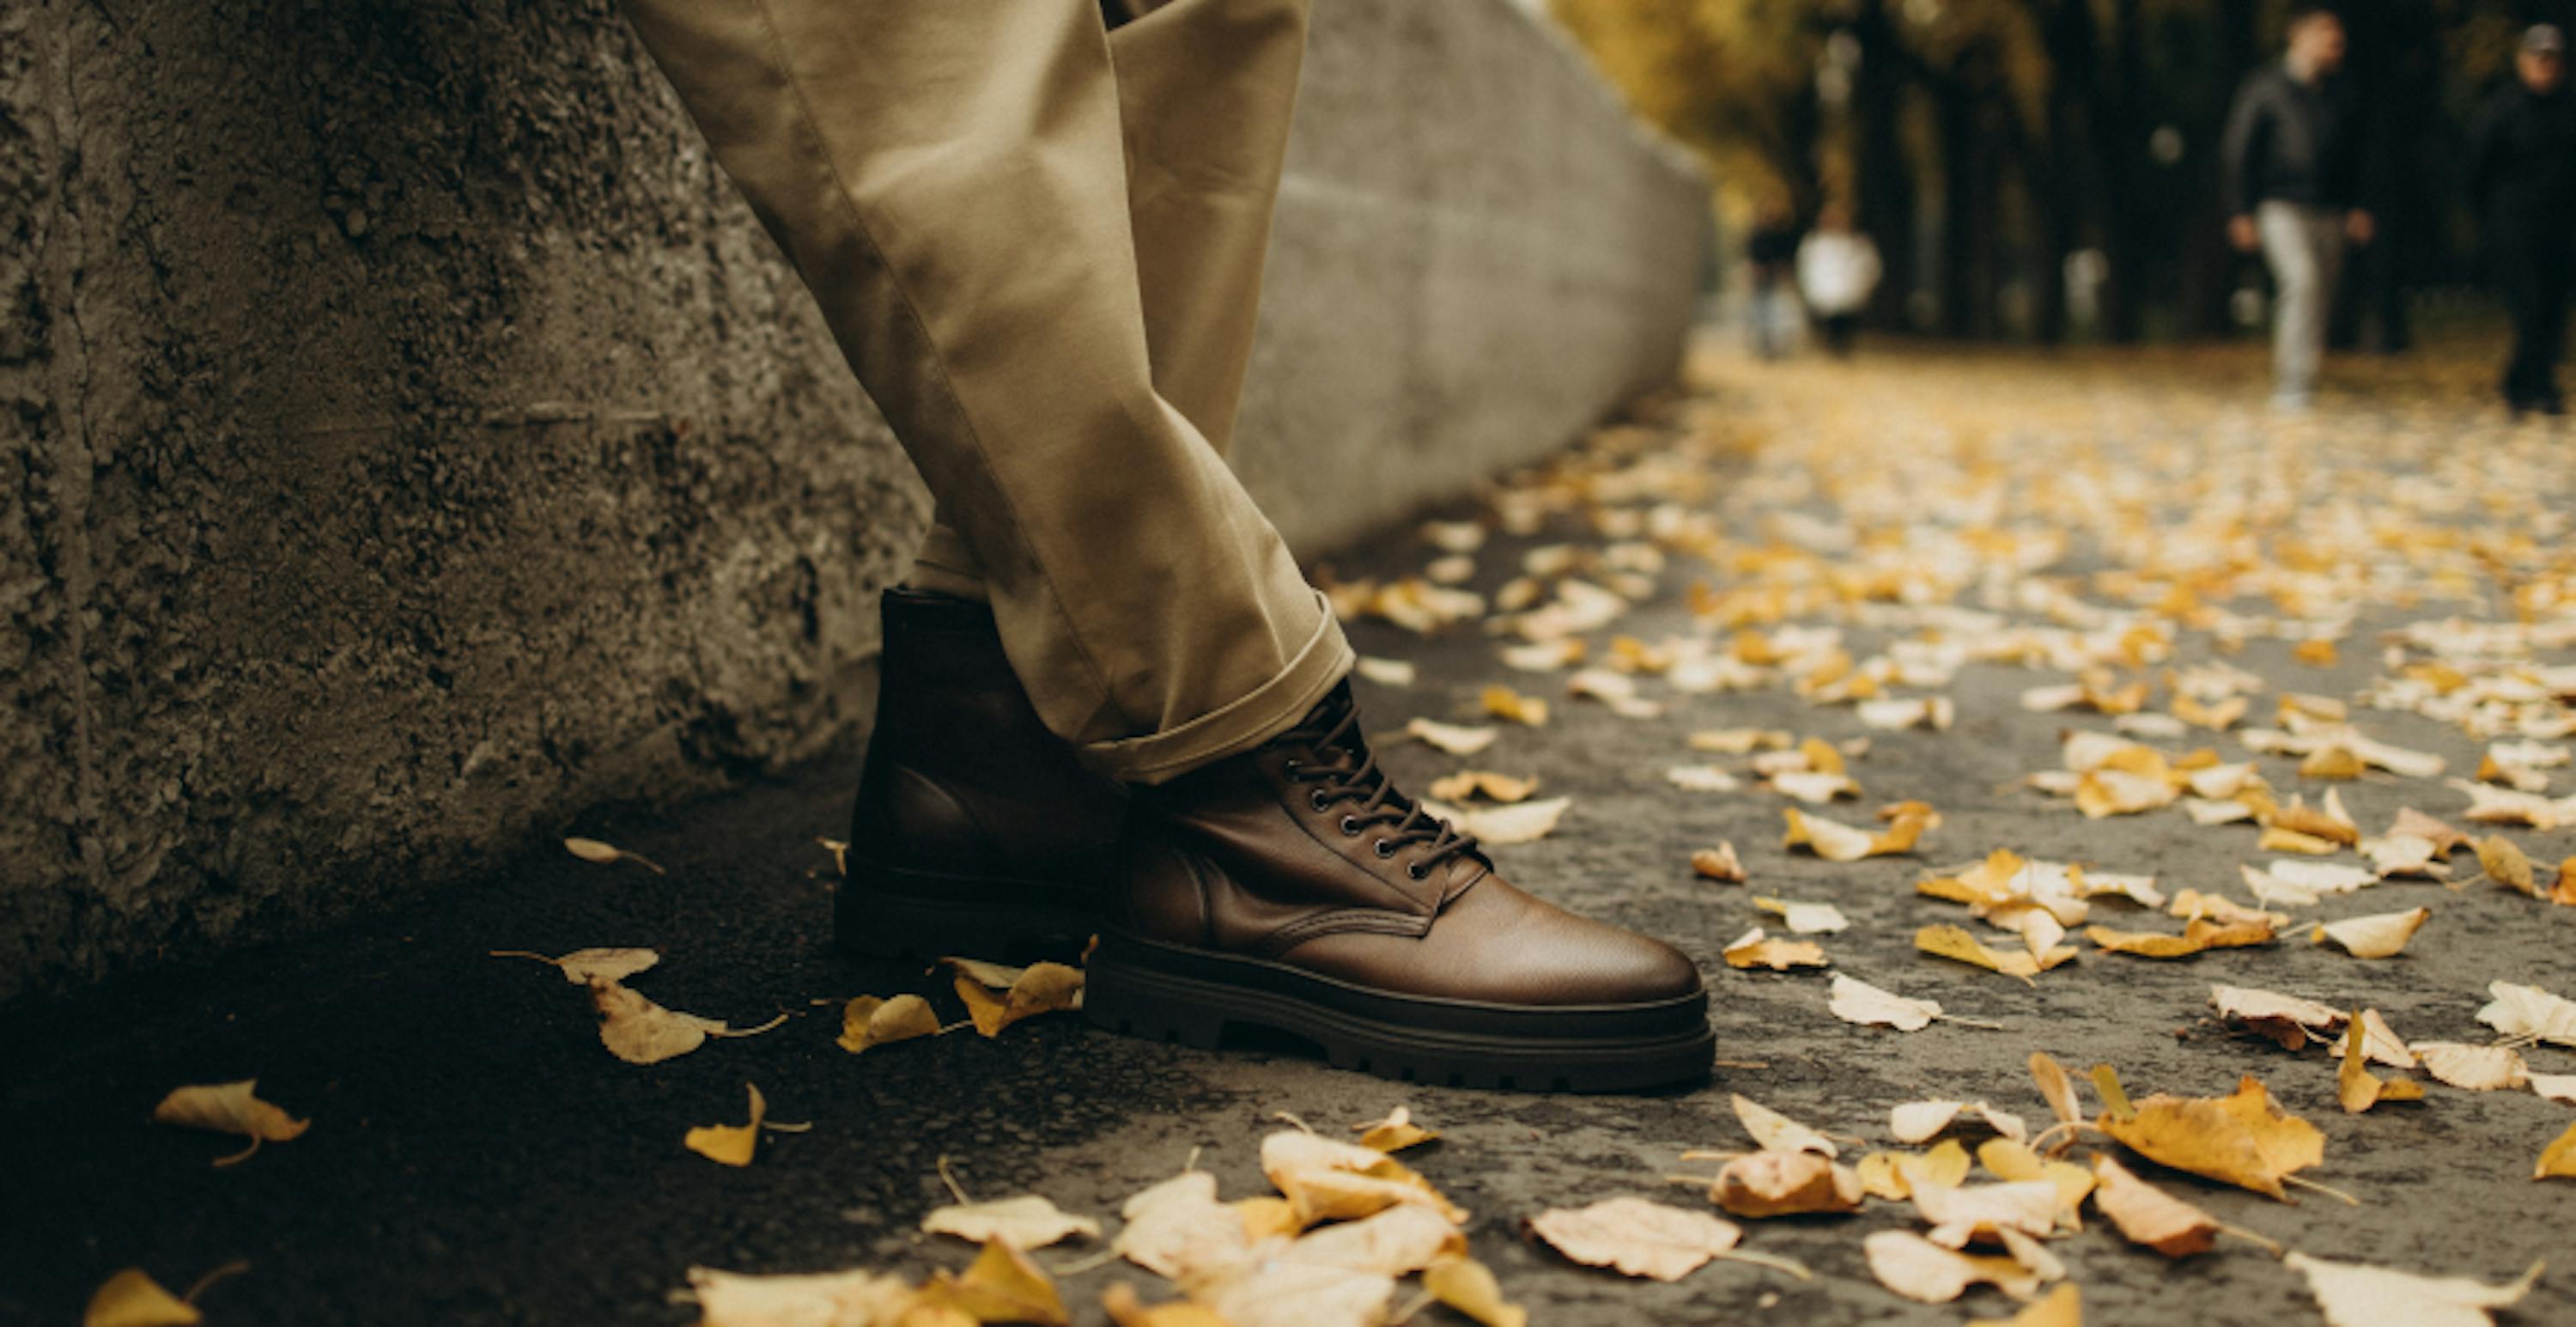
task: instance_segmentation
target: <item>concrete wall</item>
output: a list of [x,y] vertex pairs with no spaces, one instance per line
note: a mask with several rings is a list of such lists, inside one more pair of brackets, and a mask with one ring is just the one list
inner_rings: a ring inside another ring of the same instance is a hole
[[[863,724],[876,589],[899,571],[926,520],[919,488],[783,264],[726,185],[607,1],[21,0],[0,14],[0,694],[0,995],[297,926],[471,870],[603,798],[679,798],[815,753]],[[1698,254],[1697,185],[1631,127],[1568,51],[1504,0],[1322,0],[1240,450],[1248,478],[1310,552],[1553,446],[1675,361]],[[1366,458],[1405,456],[1399,481],[1341,486]]]

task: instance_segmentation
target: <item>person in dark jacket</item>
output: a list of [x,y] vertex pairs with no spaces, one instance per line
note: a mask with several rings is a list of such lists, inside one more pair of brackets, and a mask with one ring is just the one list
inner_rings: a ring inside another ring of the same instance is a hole
[[2361,107],[2340,78],[2347,40],[2340,17],[2321,5],[2303,5],[2292,12],[2286,55],[2249,75],[2236,97],[2222,142],[2231,239],[2241,250],[2262,252],[2276,283],[2275,344],[2276,408],[2303,409],[2311,402],[2325,337],[2328,302],[2337,280],[2346,242],[2368,244],[2374,219],[2365,206]]
[[2572,274],[2576,276],[2576,219],[2569,214],[2576,197],[2576,100],[2564,87],[2565,36],[2556,26],[2544,24],[2526,30],[2516,57],[2517,78],[2498,91],[2474,128],[2468,168],[2490,272],[2511,311],[2515,344],[2501,385],[2508,408],[2517,414],[2531,409],[2554,416],[2564,411],[2555,371],[2563,346]]

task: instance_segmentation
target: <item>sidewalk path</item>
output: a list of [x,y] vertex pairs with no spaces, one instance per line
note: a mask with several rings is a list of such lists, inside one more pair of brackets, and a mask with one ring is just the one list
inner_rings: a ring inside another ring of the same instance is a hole
[[[234,1259],[249,1265],[202,1294],[209,1323],[687,1323],[686,1270],[962,1269],[973,1249],[914,1227],[945,1196],[938,1159],[979,1199],[1035,1191],[1116,1231],[1118,1202],[1197,1158],[1228,1199],[1266,1192],[1256,1148],[1285,1111],[1332,1133],[1403,1103],[1445,1138],[1404,1158],[1466,1210],[1471,1248],[1536,1322],[1956,1323],[2015,1310],[1991,1289],[1939,1307],[1899,1299],[1871,1277],[1863,1236],[1920,1226],[1911,1204],[1747,1223],[1746,1248],[1807,1263],[1815,1280],[1723,1261],[1667,1285],[1578,1268],[1520,1234],[1526,1216],[1630,1192],[1710,1211],[1682,1151],[1748,1149],[1730,1093],[1885,1150],[1896,1104],[1955,1097],[2049,1122],[2025,1061],[2115,1065],[2132,1095],[2222,1096],[2250,1073],[2327,1138],[2313,1189],[2290,1205],[2132,1160],[2164,1190],[2310,1256],[2503,1283],[2544,1255],[2562,1260],[2506,1322],[2576,1321],[2576,1182],[2529,1178],[2576,1108],[2523,1089],[2475,1093],[2428,1081],[2426,1101],[2345,1114],[2325,1050],[2289,1051],[2211,1021],[2213,984],[2261,988],[2379,1012],[2408,1041],[2492,1042],[2476,1015],[2499,979],[2576,995],[2576,910],[2499,886],[2462,850],[2444,884],[2400,879],[2297,904],[2275,943],[2162,962],[2101,951],[2073,926],[2074,959],[2027,982],[1918,951],[1918,928],[1955,922],[2001,952],[2025,943],[1914,887],[2003,850],[2257,903],[2239,868],[2287,860],[2365,867],[2358,853],[2258,850],[2254,824],[2197,825],[2180,804],[2094,819],[2027,779],[2066,767],[2065,730],[2128,736],[2176,761],[2251,762],[2276,804],[2334,793],[2365,836],[2410,807],[2523,848],[2546,892],[2576,833],[2464,819],[2490,740],[2550,799],[2576,791],[2557,695],[2576,693],[2566,540],[2569,433],[2503,425],[2473,395],[2484,369],[2437,362],[2293,422],[2262,416],[2251,353],[2065,358],[1903,355],[1838,366],[1703,362],[1696,391],[1449,516],[1489,529],[1460,582],[1482,609],[1428,635],[1370,617],[1352,631],[1363,655],[1413,664],[1411,685],[1360,684],[1387,762],[1410,792],[1466,767],[1532,776],[1570,804],[1552,835],[1497,852],[1511,877],[1562,903],[1675,939],[1708,970],[1732,1067],[1693,1092],[1604,1100],[1472,1092],[1344,1075],[1278,1047],[1217,1055],[1114,1039],[1064,1015],[848,1055],[834,1045],[842,1000],[916,990],[960,1018],[945,977],[830,953],[831,860],[854,760],[670,816],[604,812],[574,828],[668,869],[540,854],[469,886],[322,937],[8,1010],[0,1024],[0,1320],[63,1323],[118,1269],[139,1266],[174,1291]],[[2087,1216],[2087,1231],[2051,1243],[2097,1324],[2321,1322],[2302,1277],[2248,1242],[2172,1263]],[[650,945],[663,959],[631,984],[667,1007],[777,1029],[639,1068],[604,1052],[584,995],[544,966],[487,952]],[[230,1141],[144,1122],[171,1087],[249,1078],[312,1130],[217,1170]],[[1813,807],[1761,786],[1753,756],[1693,750],[1690,733],[1750,727],[1843,745],[1862,798]],[[1498,653],[1551,634],[1547,617],[1487,628],[1523,576],[1579,628],[1591,667],[1624,658],[1645,718],[1567,692],[1574,669],[1520,671]],[[1939,813],[1912,853],[1837,864],[1781,847],[1785,807],[1875,828],[1874,809],[1909,800]],[[1442,554],[1410,530],[1331,561],[1346,607],[1438,616],[1445,598],[1404,584]],[[1750,925],[1786,930],[1754,897],[1834,904],[1850,928],[1817,936],[1831,971],[1733,971],[1720,951]],[[1551,716],[1463,759],[1393,735],[1417,716],[1479,726],[1489,685],[1545,698]],[[1999,1026],[1856,1027],[1827,1011],[1836,972]],[[681,1148],[686,1128],[741,1121],[746,1081],[807,1132],[767,1135],[751,1167],[722,1168]],[[2180,681],[2247,706],[2228,730],[2026,704],[2091,672],[2094,698],[2170,717]],[[2308,941],[2308,922],[2422,907],[2432,915],[2399,957],[2366,961]],[[2313,779],[2267,730],[2302,746],[2430,753],[2442,775]],[[1873,728],[1844,694],[1871,689],[1955,706],[1947,731]],[[1079,1322],[1114,1280],[1168,1296],[1158,1277],[1115,1263],[1061,1277]],[[2179,934],[2179,919],[2097,897],[2084,923]],[[1727,840],[1751,883],[1699,879],[1688,859]],[[1597,625],[1569,578],[1637,596]],[[1666,772],[1699,764],[1731,773],[1734,792],[1686,791]],[[2576,1050],[2527,1047],[2533,1073],[2576,1074]],[[1099,1263],[1080,1240],[1039,1254],[1046,1267]],[[2093,792],[2152,799],[2154,789],[2108,777]],[[2228,775],[2213,801],[2262,796]]]

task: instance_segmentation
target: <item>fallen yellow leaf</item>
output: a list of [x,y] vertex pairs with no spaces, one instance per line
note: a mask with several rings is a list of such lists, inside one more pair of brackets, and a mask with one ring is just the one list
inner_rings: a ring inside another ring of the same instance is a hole
[[596,864],[612,864],[621,860],[631,861],[657,875],[667,874],[663,868],[641,855],[625,851],[599,840],[569,836],[563,842],[566,849],[578,858]]
[[2368,1071],[2364,1044],[2366,1025],[2359,1013],[2350,1017],[2341,1054],[2341,1064],[2338,1075],[2338,1100],[2348,1114],[2364,1113],[2378,1103],[2388,1101],[2420,1101],[2423,1096],[2422,1084],[2404,1077],[2384,1080]]
[[2536,1264],[2518,1281],[2498,1288],[2466,1278],[2429,1278],[2363,1265],[2332,1262],[2293,1252],[2283,1265],[2304,1275],[2330,1327],[2490,1327],[2489,1310],[2519,1303],[2537,1280],[2543,1266]]
[[1918,1031],[1943,1016],[1942,1006],[1935,1002],[1908,998],[1844,975],[1836,974],[1829,993],[1829,1009],[1836,1017],[1858,1025],[1886,1025],[1905,1032]]
[[1731,1214],[1751,1218],[1813,1213],[1838,1213],[1859,1210],[1865,1194],[1857,1174],[1819,1152],[1763,1150],[1735,1157],[1722,1167],[1710,1190],[1711,1200]]
[[1921,928],[1915,935],[1915,946],[1920,951],[2027,980],[2075,958],[2078,952],[2070,946],[2056,946],[2037,959],[2027,952],[1999,951],[1989,948],[1961,927],[1953,924],[1937,924]]
[[2121,1117],[2107,1110],[2097,1122],[2104,1132],[2152,1161],[2287,1201],[2282,1177],[2323,1160],[2324,1136],[2312,1125],[2280,1109],[2255,1077],[2246,1075],[2233,1095],[2223,1098],[2178,1098],[2159,1093],[2135,1104],[2133,1113]]
[[1391,1153],[1438,1139],[1440,1134],[1414,1124],[1406,1107],[1396,1106],[1382,1119],[1352,1126],[1354,1132],[1361,1134],[1359,1142],[1362,1147],[1383,1153]]
[[975,1322],[1034,1324],[1038,1327],[1070,1327],[1071,1319],[1054,1284],[1046,1273],[1005,1241],[984,1243],[978,1256],[962,1275],[941,1271],[920,1292],[914,1303],[953,1308],[970,1316]]
[[1911,812],[1897,816],[1885,831],[1874,834],[1791,808],[1782,808],[1787,827],[1782,846],[1792,848],[1803,846],[1828,861],[1849,862],[1873,856],[1898,855],[1911,852],[1930,823],[1928,816]]
[[1485,714],[1511,722],[1532,727],[1545,725],[1549,718],[1549,706],[1544,699],[1521,694],[1502,686],[1488,686],[1481,692],[1480,703]]
[[1075,1235],[1096,1239],[1101,1231],[1097,1221],[1063,1212],[1051,1201],[1040,1195],[1029,1194],[991,1201],[942,1205],[924,1216],[920,1229],[926,1234],[949,1234],[976,1243],[1005,1242],[1022,1251],[1046,1247]]
[[139,1268],[128,1268],[115,1274],[95,1292],[85,1308],[81,1327],[190,1327],[203,1321],[201,1313],[191,1304],[172,1295]]
[[1489,771],[1467,770],[1432,781],[1427,791],[1433,799],[1455,802],[1465,801],[1478,796],[1500,803],[1517,803],[1525,800],[1535,793],[1540,783],[1537,777],[1518,778]]
[[1729,967],[1740,969],[1765,968],[1780,971],[1801,967],[1825,967],[1829,962],[1820,945],[1813,942],[1769,938],[1761,927],[1754,927],[1725,947],[1721,955]]
[[2534,1179],[2557,1178],[2576,1178],[2576,1123],[2572,1125],[2544,1150],[2535,1168]]
[[2313,930],[2313,940],[2319,944],[2331,942],[2355,957],[2369,959],[2390,958],[2402,951],[2411,938],[2430,916],[2429,908],[2419,907],[2402,913],[2378,914],[2319,924]]
[[2098,1153],[2094,1158],[2096,1181],[2094,1202],[2126,1239],[2176,1259],[2210,1250],[2221,1225],[2201,1209],[2172,1197],[2142,1180],[2112,1158]]
[[2224,924],[2203,920],[2188,921],[2184,934],[2177,936],[2171,934],[2120,931],[2101,926],[2088,927],[2086,937],[2103,950],[2148,958],[2167,959],[2195,955],[2214,948],[2259,946],[2271,943],[2275,937],[2269,922]]
[[1080,1008],[1085,976],[1081,971],[1061,963],[1043,962],[1019,970],[952,957],[940,960],[954,970],[953,986],[979,1033],[990,1039],[1014,1023],[1036,1015]]
[[1872,1274],[1887,1288],[1903,1297],[1925,1303],[1948,1303],[1974,1285],[1984,1281],[2013,1296],[2025,1298],[2036,1293],[2042,1279],[2013,1258],[1968,1255],[1936,1245],[1911,1231],[1881,1230],[1865,1238],[1864,1249]]
[[1741,1227],[1702,1212],[1690,1211],[1636,1197],[1617,1197],[1576,1209],[1548,1209],[1528,1219],[1529,1231],[1570,1260],[1588,1266],[1606,1266],[1626,1275],[1672,1282],[1736,1246],[1741,1236]]
[[244,1136],[252,1140],[245,1150],[216,1159],[214,1166],[230,1166],[253,1155],[265,1141],[291,1141],[307,1131],[311,1121],[294,1119],[282,1109],[255,1096],[256,1079],[222,1084],[185,1086],[172,1091],[154,1109],[150,1118],[156,1122]]
[[878,1045],[939,1034],[940,1028],[935,1012],[921,996],[903,993],[889,999],[867,994],[850,1000],[844,1008],[843,1029],[835,1044],[856,1055]]
[[[701,1314],[700,1327],[781,1327],[788,1324],[900,1323],[913,1327],[916,1320],[903,1316],[916,1299],[916,1291],[900,1277],[859,1269],[836,1272],[776,1275],[750,1275],[692,1266],[686,1274]],[[946,1327],[937,1317],[924,1316],[919,1327]]]
[[1117,1282],[1102,1293],[1102,1305],[1116,1327],[1231,1327],[1214,1309],[1194,1301],[1183,1299],[1150,1306],[1143,1303],[1132,1286],[1125,1282]]
[[1697,874],[1708,879],[1729,883],[1743,883],[1748,876],[1731,841],[1722,841],[1717,848],[1697,850],[1691,855],[1690,864]]
[[1480,1262],[1462,1256],[1435,1261],[1423,1274],[1423,1289],[1436,1299],[1486,1327],[1526,1327],[1528,1315],[1525,1309],[1506,1301],[1492,1272]]
[[766,1109],[764,1098],[755,1085],[746,1084],[749,1096],[749,1121],[742,1126],[700,1126],[689,1129],[684,1137],[684,1144],[689,1150],[725,1165],[744,1168],[751,1162]]
[[1967,1327],[2082,1327],[2081,1291],[2074,1282],[2060,1284],[2046,1296],[2028,1305],[2009,1319],[1972,1319]]

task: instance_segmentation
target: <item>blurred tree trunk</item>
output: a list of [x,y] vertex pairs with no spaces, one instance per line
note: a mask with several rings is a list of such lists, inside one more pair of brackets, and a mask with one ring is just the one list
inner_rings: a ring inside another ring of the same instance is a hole
[[[2101,295],[2101,337],[2124,345],[2142,339],[2148,209],[2140,191],[2141,152],[2150,133],[2142,112],[2146,89],[2145,44],[2139,0],[2114,0],[2110,78],[2096,83],[2090,122],[2093,163],[2099,174],[2100,246],[2107,265]],[[2100,73],[2099,63],[2088,71],[2088,82]]]
[[2000,250],[2001,169],[2008,143],[1995,86],[1993,52],[1981,45],[1964,51],[1953,74],[1933,81],[1932,89],[1942,157],[1943,187],[1942,265],[1940,275],[1942,331],[1955,338],[1990,339],[1997,334],[1996,301],[2001,275]]
[[2221,183],[2223,164],[2217,146],[2236,81],[2255,67],[2264,57],[2257,36],[2255,0],[2219,0],[2213,16],[2216,67],[2227,76],[2221,85],[2226,91],[2195,123],[2194,142],[2199,145],[2191,170],[2193,204],[2185,214],[2181,279],[2184,332],[2189,335],[2225,335],[2235,330],[2231,305],[2243,259],[2228,241]]
[[1868,311],[1872,326],[1901,330],[1911,326],[1910,304],[1917,287],[1917,195],[1912,163],[1906,158],[1900,124],[1910,66],[1882,0],[1861,0],[1849,28],[1861,54],[1853,97],[1853,152],[1857,226],[1880,251],[1884,274]]

